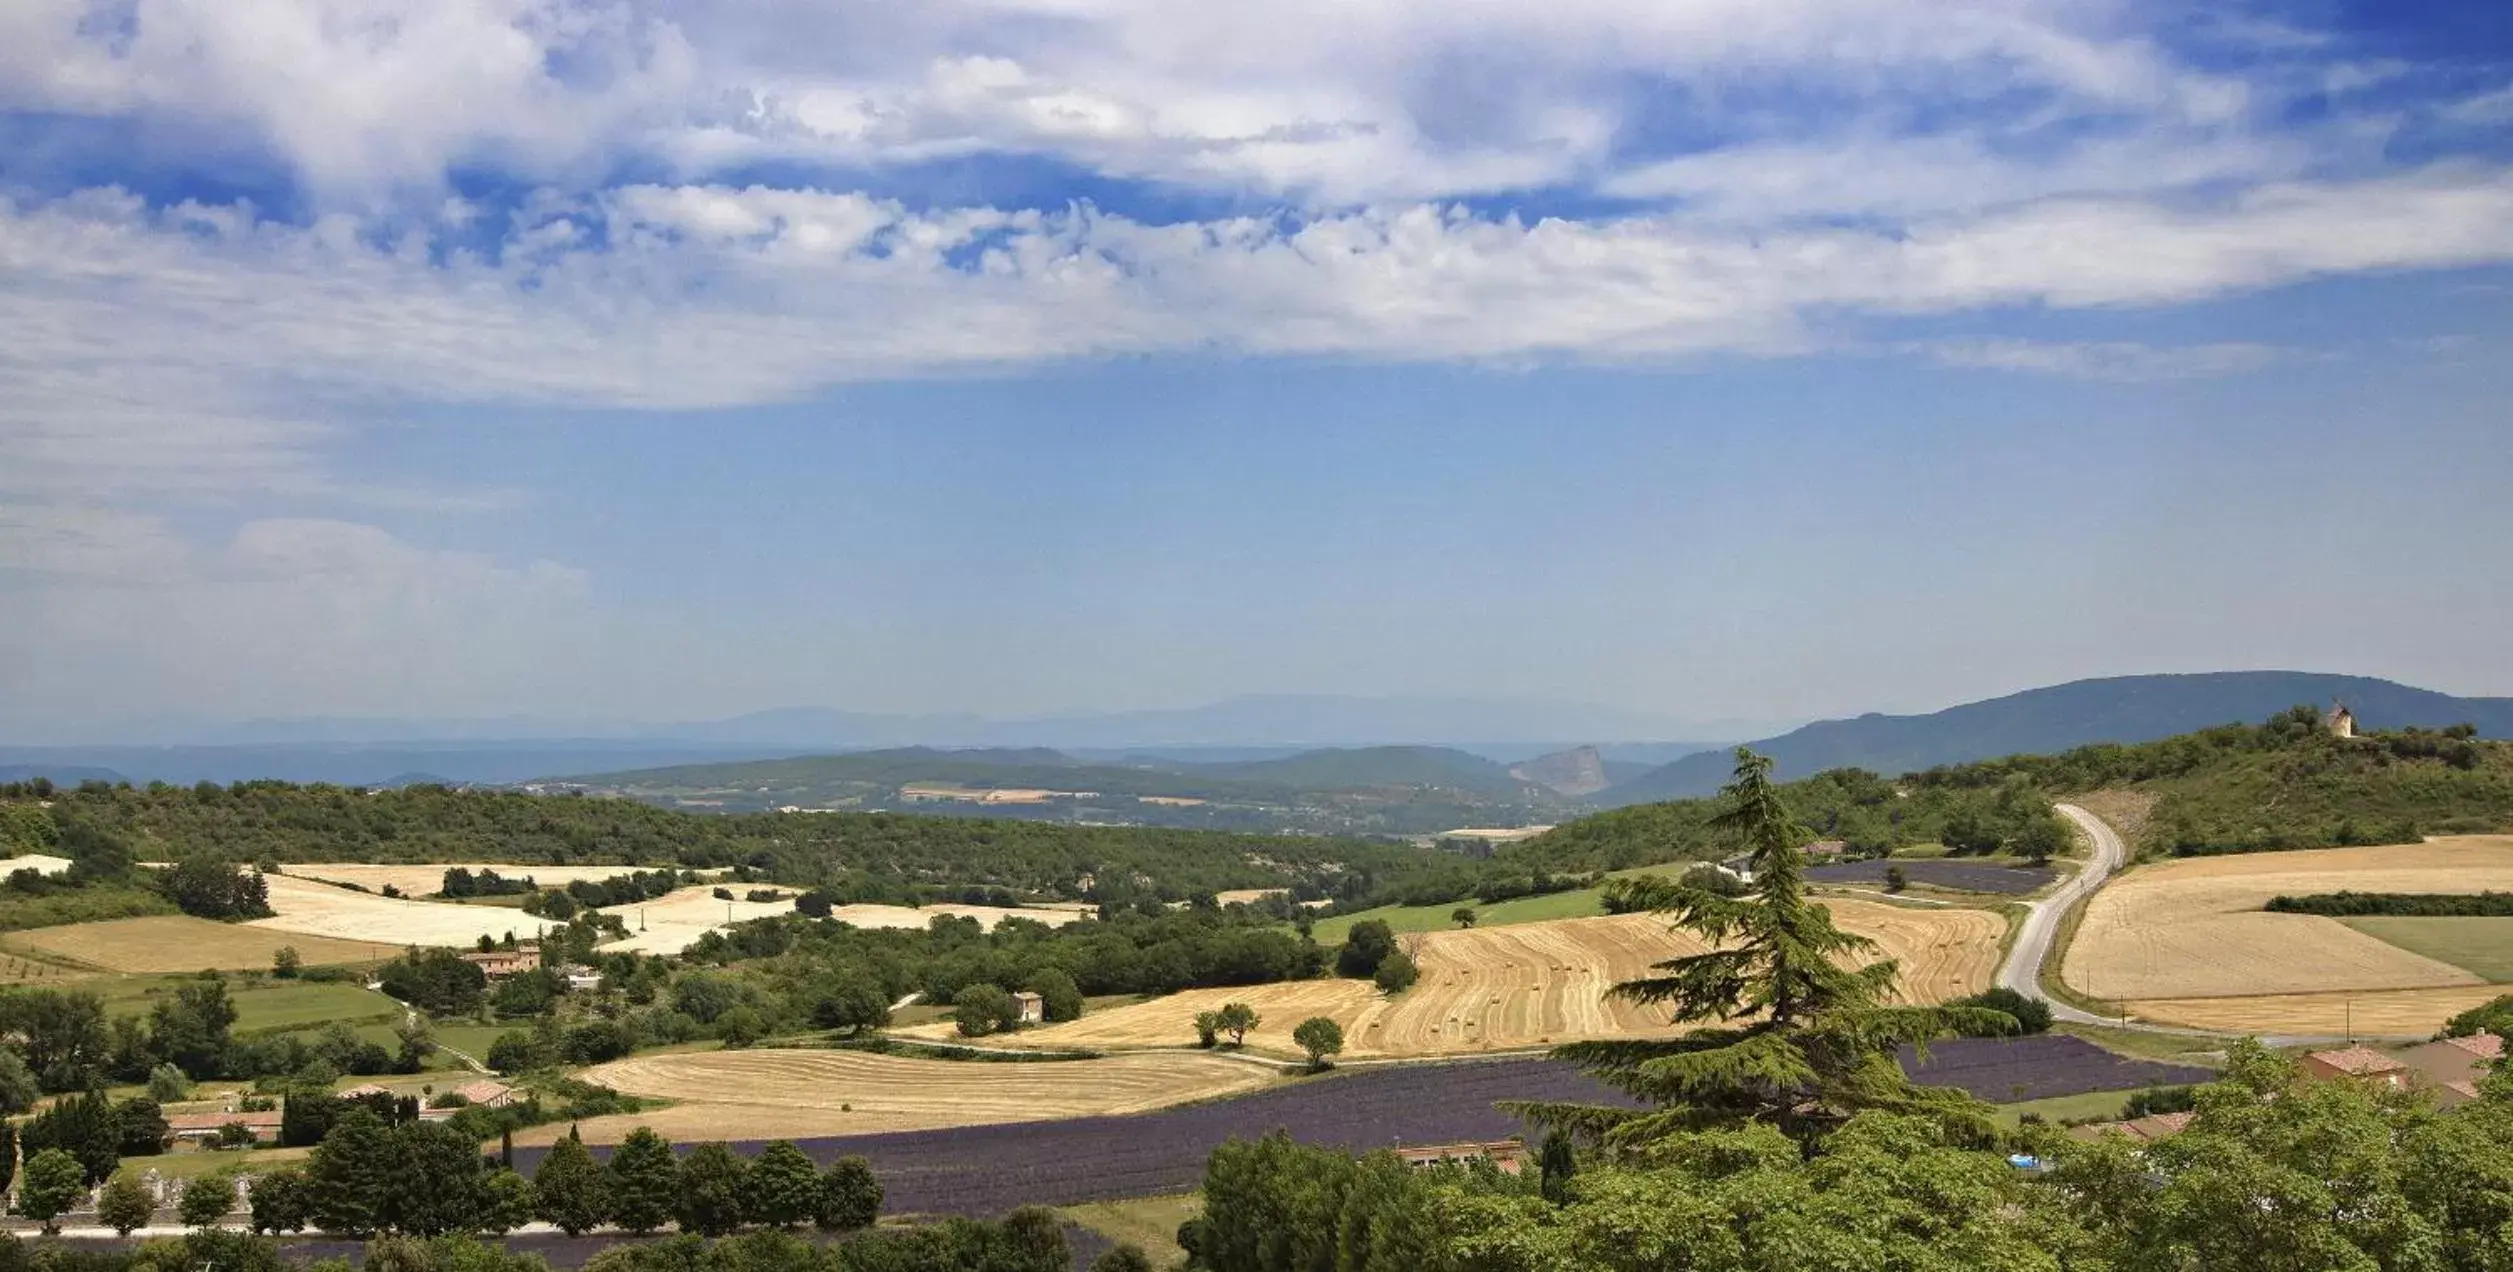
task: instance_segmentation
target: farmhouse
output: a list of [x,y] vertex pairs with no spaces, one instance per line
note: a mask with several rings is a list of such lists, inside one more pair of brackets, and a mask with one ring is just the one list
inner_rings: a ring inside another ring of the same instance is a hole
[[479,967],[488,978],[496,979],[532,971],[540,965],[538,949],[528,944],[515,950],[465,953],[459,957]]
[[1813,859],[1837,858],[1846,854],[1848,846],[1845,840],[1834,839],[1811,841],[1802,848],[1806,856]]
[[2360,1045],[2345,1048],[2310,1052],[2303,1059],[2303,1069],[2309,1077],[2327,1080],[2351,1080],[2378,1087],[2398,1089],[2407,1085],[2409,1070],[2400,1060]]
[[1498,1141],[1400,1147],[1394,1150],[1399,1160],[1409,1167],[1419,1168],[1445,1164],[1461,1164],[1487,1159],[1503,1173],[1514,1175],[1521,1173],[1526,1148],[1522,1140],[1512,1138]]
[[2503,1038],[2492,1033],[2432,1041],[2400,1052],[2399,1059],[2409,1069],[2411,1085],[2431,1092],[2440,1108],[2452,1108],[2478,1098],[2477,1082],[2485,1077],[2503,1053]]
[[258,1140],[274,1140],[280,1133],[282,1114],[276,1110],[247,1112],[237,1111],[210,1113],[181,1113],[167,1115],[166,1119],[172,1139],[178,1143],[204,1143],[215,1137],[223,1126],[240,1125],[251,1131]]
[[1037,993],[1021,990],[1013,995],[1017,1008],[1018,1021],[1023,1024],[1037,1024],[1044,1023],[1043,997]]

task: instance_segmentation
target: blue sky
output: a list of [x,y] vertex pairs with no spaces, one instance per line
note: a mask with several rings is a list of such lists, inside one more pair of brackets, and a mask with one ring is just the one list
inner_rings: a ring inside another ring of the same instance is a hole
[[2463,693],[2512,693],[2513,553],[2486,513],[2513,484],[2513,16],[2478,4],[2188,5],[2115,0],[1570,0],[1552,6],[953,0],[930,4],[35,0],[0,13],[0,614],[0,741],[91,736],[131,717],[336,715],[702,718],[790,703],[995,713],[1175,705],[1246,692],[1320,691],[1604,702],[1698,720],[1923,708],[2085,674],[2281,665],[2388,675]]

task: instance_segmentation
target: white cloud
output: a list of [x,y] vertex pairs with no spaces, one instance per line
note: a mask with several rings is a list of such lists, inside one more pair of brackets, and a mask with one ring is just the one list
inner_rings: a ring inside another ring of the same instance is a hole
[[2276,346],[2231,341],[2169,348],[2133,342],[2047,342],[2010,339],[1981,339],[1940,342],[1906,347],[1951,367],[2025,372],[2110,381],[2147,382],[2202,378],[2248,372],[2267,367],[2285,355]]
[[1580,180],[1610,164],[1636,80],[1676,83],[1706,106],[1732,88],[1850,88],[1881,100],[1983,100],[2047,92],[2057,111],[2206,122],[2241,115],[2251,94],[2242,82],[2180,64],[2142,34],[2129,0],[1572,0],[1540,6],[1447,0],[1249,5],[1216,0],[944,0],[908,5],[791,0],[673,4],[555,0],[141,0],[110,8],[81,0],[23,0],[0,11],[0,107],[148,120],[267,147],[337,206],[438,183],[454,164],[489,164],[543,180],[592,179],[623,157],[664,155],[700,179],[724,164],[777,156],[881,164],[968,153],[1048,153],[1116,175],[1344,201],[1442,196]]

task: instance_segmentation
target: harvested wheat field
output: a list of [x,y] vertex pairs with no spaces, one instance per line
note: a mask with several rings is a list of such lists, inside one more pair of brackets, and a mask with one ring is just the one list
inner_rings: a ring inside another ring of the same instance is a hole
[[[604,945],[603,950],[676,954],[708,932],[736,922],[795,912],[790,888],[786,898],[773,902],[725,901],[713,896],[710,885],[681,889],[649,902],[609,908],[629,925],[631,937]],[[1006,918],[1017,917],[1057,927],[1076,921],[1091,911],[1063,908],[1009,908],[941,903],[920,908],[868,904],[834,907],[830,917],[861,928],[923,929],[938,915],[973,918],[990,928]],[[737,896],[748,890],[736,887]]]
[[2431,1037],[2448,1018],[2508,992],[2504,985],[2358,992],[2145,1000],[2131,1000],[2123,1005],[2136,1018],[2242,1034],[2418,1038]]
[[307,965],[388,960],[402,952],[399,945],[275,931],[255,924],[229,924],[185,916],[153,916],[33,929],[7,934],[6,945],[47,959],[67,961],[116,972],[145,973],[268,968],[278,947],[293,946]]
[[[670,1108],[584,1121],[580,1129],[590,1142],[613,1143],[641,1124],[675,1140],[740,1140],[901,1131],[1132,1113],[1252,1089],[1275,1080],[1262,1066],[1206,1055],[1131,1055],[1096,1060],[1008,1063],[927,1060],[838,1051],[764,1049],[661,1054],[613,1062],[584,1071],[581,1077],[628,1093],[681,1100]],[[518,1142],[550,1143],[567,1128],[553,1125],[518,1135]]]
[[[1234,1000],[1256,1007],[1264,1021],[1248,1040],[1250,1049],[1296,1055],[1290,1029],[1310,1015],[1328,1015],[1344,1027],[1347,1057],[1419,1055],[1534,1048],[1576,1039],[1669,1033],[1665,1012],[1607,997],[1612,984],[1642,975],[1654,963],[1707,948],[1693,938],[1669,932],[1662,917],[1629,915],[1560,920],[1407,937],[1423,971],[1415,988],[1390,1000],[1363,982],[1335,979],[1192,991],[1086,1015],[1082,1020],[1017,1034],[1019,1044],[1043,1047],[1110,1048],[1191,1044],[1193,1015]],[[1958,909],[1919,910],[1853,901],[1828,901],[1840,925],[1874,938],[1903,965],[1905,991],[1916,1001],[1934,1002],[1989,985],[2005,920],[1990,912]],[[946,1023],[901,1031],[943,1036],[952,1028]]]
[[356,885],[376,893],[388,885],[415,899],[432,895],[440,890],[445,872],[459,867],[475,873],[490,870],[511,881],[529,877],[543,887],[561,887],[580,880],[600,881],[640,871],[678,867],[613,865],[591,866],[554,866],[464,862],[423,864],[319,863],[290,863],[280,866],[282,873],[303,879]]
[[[284,875],[266,876],[269,902],[275,917],[248,921],[247,928],[384,943],[395,946],[415,945],[468,947],[483,935],[499,937],[510,931],[521,937],[535,936],[548,924],[514,909],[390,898]],[[300,946],[309,963],[315,959]]]
[[[2105,1000],[2147,1002],[2458,987],[2484,983],[2468,971],[2394,946],[2326,917],[2266,913],[2259,907],[2276,895],[2343,891],[2463,893],[2513,888],[2513,837],[2469,836],[2413,844],[2185,859],[2138,869],[2103,888],[2092,898],[2063,965],[2064,981],[2076,991]],[[2155,1018],[2193,1022],[2188,1008],[2162,1007]]]

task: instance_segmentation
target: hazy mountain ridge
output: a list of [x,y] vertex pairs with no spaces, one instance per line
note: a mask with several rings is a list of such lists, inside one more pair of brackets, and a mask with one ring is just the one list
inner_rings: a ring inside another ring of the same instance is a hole
[[[1745,745],[1774,759],[1776,772],[1790,780],[1834,768],[1859,767],[1889,775],[2020,754],[2051,754],[2094,743],[2151,741],[2228,723],[2255,723],[2298,704],[2347,703],[2364,728],[2435,727],[2472,722],[2485,737],[2513,738],[2513,698],[2463,698],[2368,677],[2283,671],[2250,671],[2099,678],[2040,688],[1914,716],[1869,715],[1817,723]],[[1728,779],[1733,764],[1727,752],[1712,751],[1684,757],[1601,792],[1596,803],[1613,806],[1711,795]]]

